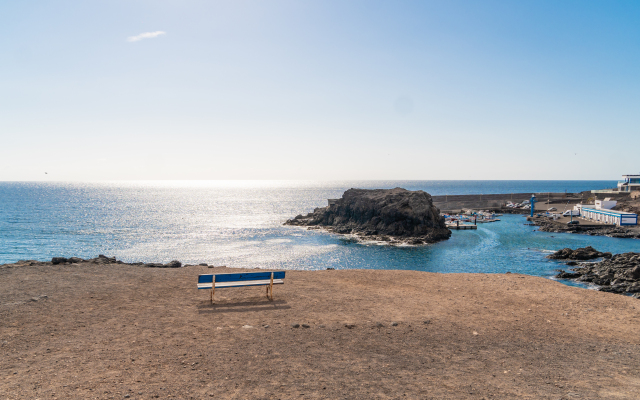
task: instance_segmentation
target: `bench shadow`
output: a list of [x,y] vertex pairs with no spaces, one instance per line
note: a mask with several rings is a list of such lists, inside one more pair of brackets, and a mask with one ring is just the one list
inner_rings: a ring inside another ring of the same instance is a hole
[[264,300],[256,300],[252,301],[216,301],[213,305],[208,301],[202,303],[197,306],[199,314],[216,312],[217,313],[244,312],[274,310],[283,310],[292,308],[290,307],[285,300],[276,300],[272,301]]

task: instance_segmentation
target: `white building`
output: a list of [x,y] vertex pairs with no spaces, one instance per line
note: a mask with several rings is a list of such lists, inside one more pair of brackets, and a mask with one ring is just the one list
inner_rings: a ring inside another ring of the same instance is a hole
[[607,224],[614,224],[619,226],[632,225],[637,225],[637,214],[606,209],[597,209],[591,206],[580,205],[580,217],[585,220]]
[[603,200],[595,200],[595,208],[598,209],[611,209],[615,207],[617,203],[617,201],[615,200],[611,200],[611,198],[606,198]]
[[618,191],[629,192],[635,190],[640,190],[640,174],[635,175],[623,175],[622,177],[624,181],[618,183]]

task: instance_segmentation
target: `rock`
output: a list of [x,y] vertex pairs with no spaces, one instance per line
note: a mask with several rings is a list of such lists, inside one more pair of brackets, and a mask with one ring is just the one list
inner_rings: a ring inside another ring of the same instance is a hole
[[578,264],[578,263],[574,261],[570,261],[565,264],[568,266],[577,266]]
[[318,208],[305,216],[299,215],[285,223],[285,225],[323,227],[329,231],[341,234],[351,234],[363,237],[389,241],[393,239],[400,239],[405,242],[417,244],[430,243],[448,239],[451,235],[451,231],[447,228],[438,208],[434,206],[431,196],[423,191],[410,191],[400,188],[393,189],[348,189],[340,199],[332,200],[328,207]]
[[575,250],[569,248],[565,248],[554,253],[546,257],[550,259],[569,260],[588,260],[605,257],[611,258],[611,253],[603,253],[596,250],[592,246],[588,246],[583,248],[579,248]]
[[68,259],[63,257],[53,257],[51,261],[51,262],[53,265],[62,264],[68,262]]
[[352,323],[346,323],[344,326],[348,329],[352,329],[356,327],[356,325]]
[[574,273],[562,271],[556,275],[557,278],[562,279],[575,279],[581,276],[579,273]]
[[291,324],[291,327],[294,328],[299,328],[300,326],[300,324],[294,323],[296,324]]
[[166,267],[169,268],[178,268],[182,267],[182,265],[180,261],[174,260],[166,264]]
[[85,261],[84,259],[77,257],[72,257],[68,259],[68,262],[75,263],[80,263]]
[[393,326],[397,326],[400,324],[397,322],[392,322],[391,325]]
[[[640,254],[631,252],[622,254],[607,255],[611,253],[604,253],[606,258],[601,262],[589,264],[582,264],[576,268],[572,268],[573,272],[567,272],[561,271],[555,276],[564,279],[574,279],[581,282],[590,282],[600,286],[599,290],[608,292],[624,294],[638,293],[640,290]],[[563,249],[565,254],[570,254],[567,249]]]
[[302,328],[310,328],[310,325],[308,324],[302,324],[302,326],[301,324]]
[[201,263],[197,265],[201,266],[208,266],[208,264],[206,263]]
[[98,255],[98,257],[93,259],[87,260],[85,261],[91,262],[97,264],[104,264],[117,263],[117,261],[115,257],[109,257],[102,255]]

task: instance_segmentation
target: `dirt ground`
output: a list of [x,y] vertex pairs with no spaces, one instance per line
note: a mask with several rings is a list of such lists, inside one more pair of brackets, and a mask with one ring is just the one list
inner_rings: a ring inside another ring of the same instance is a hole
[[240,271],[223,268],[192,267],[161,269],[119,265],[72,265],[0,266],[0,399],[205,399],[209,398],[266,399],[634,399],[640,398],[640,300],[608,293],[569,287],[547,279],[513,274],[441,274],[407,271],[349,270],[304,272],[286,271],[285,284],[274,287],[275,301],[267,301],[264,287],[216,290],[216,305],[209,303],[209,290],[196,290],[197,274]]

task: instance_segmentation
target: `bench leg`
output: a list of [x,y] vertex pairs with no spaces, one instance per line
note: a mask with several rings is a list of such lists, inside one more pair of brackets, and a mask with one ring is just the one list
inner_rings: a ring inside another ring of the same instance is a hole
[[268,294],[270,291],[270,300],[273,301],[273,283],[274,275],[272,271],[270,279],[270,285],[268,287]]

